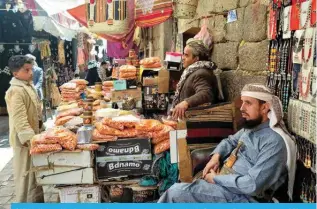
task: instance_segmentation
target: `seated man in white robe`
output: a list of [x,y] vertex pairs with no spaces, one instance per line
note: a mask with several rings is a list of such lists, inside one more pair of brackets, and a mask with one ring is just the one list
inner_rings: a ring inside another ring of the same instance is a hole
[[[203,171],[203,178],[192,183],[179,183],[175,184],[162,195],[158,202],[162,203],[166,202],[170,203],[201,202],[207,203],[230,202],[240,203],[251,202],[257,202],[264,199],[269,200],[274,192],[288,179],[288,196],[292,199],[296,162],[296,147],[295,143],[286,129],[282,120],[283,111],[280,100],[265,86],[258,84],[249,84],[244,87],[241,94],[242,105],[240,109],[244,120],[244,128],[221,142],[211,154],[211,158]],[[220,169],[221,162],[224,162],[224,166]]]

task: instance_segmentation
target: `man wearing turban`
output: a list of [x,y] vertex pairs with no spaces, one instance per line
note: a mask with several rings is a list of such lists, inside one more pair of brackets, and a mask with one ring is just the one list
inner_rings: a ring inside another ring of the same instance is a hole
[[[175,184],[161,196],[159,202],[256,202],[265,200],[270,201],[274,193],[284,182],[288,184],[288,194],[290,199],[292,199],[296,165],[296,146],[294,141],[291,136],[287,131],[282,120],[283,112],[282,106],[278,97],[273,94],[270,89],[260,84],[248,84],[243,89],[241,95],[242,105],[240,109],[244,120],[244,128],[221,142],[211,154],[211,158],[203,171],[203,179],[197,180],[190,184],[183,183],[179,184]],[[236,159],[230,169],[226,169],[226,172],[218,172],[222,160],[226,165],[230,164],[230,156],[237,150]],[[242,145],[238,150],[238,144]]]

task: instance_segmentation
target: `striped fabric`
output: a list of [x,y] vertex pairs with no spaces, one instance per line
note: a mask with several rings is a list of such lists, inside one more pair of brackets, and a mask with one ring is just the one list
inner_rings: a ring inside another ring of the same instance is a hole
[[[173,5],[172,0],[153,0],[154,2],[151,8],[148,8],[150,6],[145,3],[141,1],[137,1],[136,10],[135,8],[136,20],[136,25],[140,27],[151,27],[153,26],[164,22],[172,16],[173,10]],[[144,7],[148,7],[147,8],[145,11]]]
[[[109,20],[125,20],[127,17],[127,1],[125,0],[113,0],[112,3],[107,3],[107,0],[96,0],[94,8],[94,14],[93,18],[95,23],[101,23],[105,22]],[[89,21],[90,14],[90,10],[91,4],[87,4],[87,18]]]

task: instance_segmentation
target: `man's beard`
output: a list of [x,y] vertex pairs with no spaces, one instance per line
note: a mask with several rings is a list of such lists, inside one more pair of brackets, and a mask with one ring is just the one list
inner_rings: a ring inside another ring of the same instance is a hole
[[262,123],[263,117],[261,116],[260,115],[257,119],[249,120],[244,119],[246,118],[242,118],[242,124],[241,124],[243,128],[248,129],[252,129],[256,127]]

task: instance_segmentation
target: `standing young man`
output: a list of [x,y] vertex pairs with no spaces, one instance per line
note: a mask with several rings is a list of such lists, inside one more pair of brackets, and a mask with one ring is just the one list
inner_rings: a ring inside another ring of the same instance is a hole
[[16,202],[44,202],[44,199],[42,187],[37,187],[36,182],[35,173],[31,171],[32,167],[32,161],[29,153],[30,149],[30,141],[32,137],[40,132],[42,117],[41,104],[34,86],[32,83],[32,75],[33,60],[25,56],[19,55],[10,58],[8,63],[13,77],[10,83],[11,85],[6,94],[5,99],[7,104],[9,116],[10,144],[13,149],[14,154],[13,158],[14,176],[16,195]]

